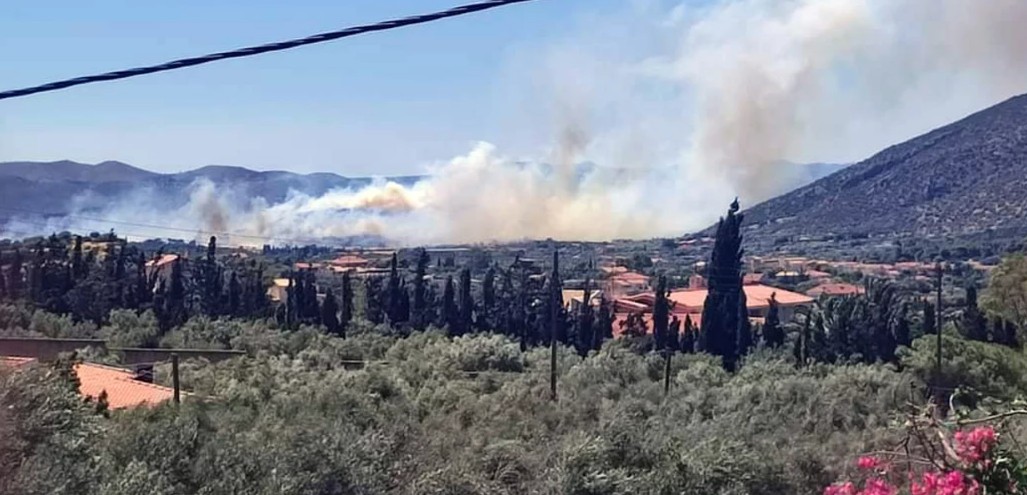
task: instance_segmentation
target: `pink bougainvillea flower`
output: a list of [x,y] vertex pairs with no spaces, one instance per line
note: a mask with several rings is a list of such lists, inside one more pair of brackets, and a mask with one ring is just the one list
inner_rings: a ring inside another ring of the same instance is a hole
[[990,465],[990,461],[987,457],[991,450],[997,442],[997,435],[993,427],[987,426],[982,426],[969,431],[960,431],[955,433],[956,449],[956,453],[959,457],[960,461],[970,466],[974,466],[986,468]]
[[882,462],[879,458],[871,456],[863,456],[858,459],[857,466],[862,470],[875,470],[883,466]]
[[866,483],[863,489],[858,495],[895,495],[898,493],[898,489],[880,478],[870,478]]
[[836,483],[825,488],[824,495],[857,495],[857,491],[855,485],[851,482],[847,482],[843,483]]

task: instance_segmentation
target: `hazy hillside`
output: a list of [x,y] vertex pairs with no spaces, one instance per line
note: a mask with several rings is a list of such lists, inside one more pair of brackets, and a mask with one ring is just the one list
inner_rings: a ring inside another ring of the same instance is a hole
[[[64,160],[56,162],[12,162],[0,163],[0,222],[19,213],[39,213],[47,215],[69,213],[69,202],[74,198],[88,197],[90,203],[97,204],[116,199],[140,188],[146,188],[149,194],[157,195],[170,206],[180,205],[188,200],[187,188],[199,179],[207,179],[218,185],[230,186],[243,197],[261,197],[272,203],[283,201],[291,190],[315,196],[337,188],[358,187],[371,182],[372,178],[351,178],[329,173],[299,174],[282,171],[256,171],[240,167],[214,165],[176,174],[159,174],[116,161],[108,161],[93,165]],[[406,184],[417,182],[422,177],[409,176],[390,179]]]
[[913,233],[919,235],[971,234],[994,230],[1006,235],[1027,235],[1027,95],[1016,97],[904,143],[893,146],[865,160],[789,193],[755,206],[745,213],[753,235],[802,235],[832,233]]

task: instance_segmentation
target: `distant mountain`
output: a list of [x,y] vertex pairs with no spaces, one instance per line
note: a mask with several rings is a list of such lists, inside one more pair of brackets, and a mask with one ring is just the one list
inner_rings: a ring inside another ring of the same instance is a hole
[[[243,197],[260,197],[271,203],[281,202],[293,191],[317,197],[333,189],[352,187],[357,188],[372,182],[372,177],[351,178],[329,173],[299,174],[282,171],[255,171],[241,167],[214,165],[180,173],[162,174],[149,171],[122,162],[108,161],[93,165],[67,161],[51,162],[0,162],[0,223],[20,214],[35,213],[46,215],[69,214],[72,198],[89,198],[91,204],[103,204],[143,188],[172,207],[184,204],[188,199],[187,189],[198,179],[206,179],[219,186],[229,186]],[[388,178],[408,186],[424,178],[419,175]]]
[[988,232],[1011,236],[1027,236],[1027,95],[1022,95],[971,115],[961,120],[880,152],[866,160],[843,169],[791,192],[757,205],[746,212],[747,236],[777,236],[835,234],[865,234],[970,235]]

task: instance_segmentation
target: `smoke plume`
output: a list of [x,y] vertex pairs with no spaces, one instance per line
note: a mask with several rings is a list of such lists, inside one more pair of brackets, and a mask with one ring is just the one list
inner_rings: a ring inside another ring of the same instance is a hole
[[[592,15],[562,41],[529,47],[511,62],[511,92],[509,99],[528,109],[508,137],[529,136],[530,146],[512,147],[531,158],[516,158],[487,143],[479,143],[463,156],[429,166],[430,178],[411,186],[381,180],[359,190],[336,190],[316,198],[297,192],[278,204],[238,197],[229,187],[195,183],[189,204],[169,215],[147,201],[144,193],[104,208],[103,215],[140,222],[163,221],[162,225],[237,233],[236,243],[251,243],[375,234],[402,244],[504,241],[531,238],[598,240],[673,235],[708,226],[737,194],[746,206],[771,197],[809,179],[804,168],[788,162],[851,162],[1027,89],[1027,29],[1027,2],[1016,0],[726,0],[700,4],[634,1],[627,11]],[[539,141],[540,128],[552,138]]]

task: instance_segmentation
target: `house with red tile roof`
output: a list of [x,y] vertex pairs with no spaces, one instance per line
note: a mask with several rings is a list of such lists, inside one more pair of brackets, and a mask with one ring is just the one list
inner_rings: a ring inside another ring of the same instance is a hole
[[[806,295],[760,284],[742,285],[746,296],[747,307],[750,320],[757,324],[763,321],[769,309],[769,302],[772,296],[778,302],[780,321],[790,321],[798,309],[812,305],[814,299]],[[708,293],[708,289],[687,289],[671,291],[669,295],[672,316],[676,317],[682,322],[689,316],[697,329],[701,326],[701,316]],[[642,314],[647,324],[651,323],[651,317],[656,295],[650,291],[632,296],[614,299],[614,313],[617,322],[626,320],[628,314]],[[615,335],[617,335],[617,323],[615,322]]]
[[345,254],[336,258],[329,262],[332,266],[343,269],[354,269],[367,267],[370,263],[370,260],[359,256]]
[[812,288],[806,292],[806,295],[816,298],[823,297],[830,297],[851,296],[865,293],[865,288],[851,284],[845,283],[824,283]]
[[[80,383],[79,392],[82,396],[96,400],[105,393],[109,409],[122,409],[156,405],[173,399],[174,391],[170,388],[145,382],[137,379],[135,373],[124,369],[91,363],[80,363],[75,365],[74,369]],[[36,361],[32,358],[3,356],[0,360],[0,365],[15,368],[22,368]]]
[[634,272],[628,271],[611,275],[605,282],[605,291],[613,297],[636,294],[650,290],[650,277]]

